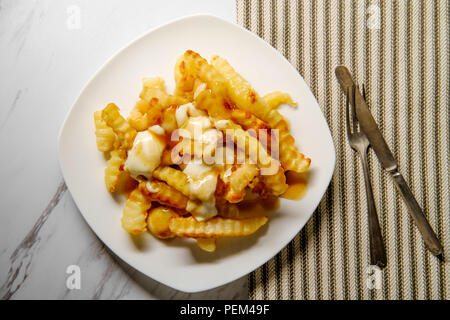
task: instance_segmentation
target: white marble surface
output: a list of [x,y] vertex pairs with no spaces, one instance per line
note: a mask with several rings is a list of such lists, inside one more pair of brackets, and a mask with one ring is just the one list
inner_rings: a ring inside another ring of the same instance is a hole
[[[57,136],[64,117],[86,83],[98,68],[121,47],[148,30],[174,18],[197,13],[210,13],[232,21],[236,21],[235,0],[209,0],[174,1],[136,0],[0,0],[0,177],[2,182],[0,189],[0,298],[22,299],[166,299],[189,298],[206,299],[217,298],[222,299],[247,298],[247,283],[245,277],[226,286],[206,292],[190,295],[166,287],[132,269],[106,249],[83,220],[63,182],[57,158]],[[77,264],[81,269],[81,290],[69,290],[66,286],[66,267]]]

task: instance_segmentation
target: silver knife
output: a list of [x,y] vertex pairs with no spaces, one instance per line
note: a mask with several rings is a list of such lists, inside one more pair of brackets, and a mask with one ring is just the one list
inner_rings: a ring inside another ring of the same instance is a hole
[[[400,172],[398,170],[398,166],[390,149],[383,137],[361,93],[358,89],[355,94],[355,103],[356,115],[361,129],[366,135],[382,166],[391,176],[408,209],[408,211],[420,232],[426,246],[431,253],[442,258],[443,248],[433,230],[429,224],[422,210]],[[353,86],[354,82],[348,69],[343,66],[338,66],[335,71],[338,80],[342,88],[346,93],[348,88]]]

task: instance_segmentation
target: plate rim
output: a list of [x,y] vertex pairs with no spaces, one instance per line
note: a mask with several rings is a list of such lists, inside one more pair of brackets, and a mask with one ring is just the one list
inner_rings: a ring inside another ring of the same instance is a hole
[[[141,34],[126,44],[110,56],[93,74],[82,88],[77,97],[67,112],[59,130],[57,141],[58,160],[64,181],[77,208],[86,223],[99,240],[113,252],[119,259],[123,261],[130,267],[157,282],[174,289],[188,293],[195,293],[209,290],[220,287],[241,278],[246,276],[269,261],[288,245],[306,225],[313,215],[328,189],[335,171],[336,163],[336,151],[330,127],[317,99],[311,89],[297,69],[287,60],[285,56],[270,44],[257,35],[236,23],[232,22],[211,14],[202,14],[196,14],[188,15],[174,19],[150,29]],[[281,249],[275,252],[261,264],[249,271],[230,280],[217,281],[213,284],[191,288],[185,287],[181,282],[179,286],[167,283],[164,279],[156,279],[150,276],[136,267],[125,258],[115,253],[115,252],[94,229],[85,217],[85,215],[79,208],[78,202],[73,195],[70,187],[67,181],[62,159],[62,140],[67,123],[85,91],[97,77],[111,62],[115,58],[134,44],[150,34],[166,27],[186,20],[204,18],[215,19],[232,27],[236,27],[263,44],[269,49],[273,51],[288,64],[291,69],[304,81],[314,100],[326,124],[327,131],[326,134],[330,143],[332,158],[329,159],[331,164],[327,180],[326,186],[319,200],[310,208],[313,208],[304,225],[291,237],[286,240],[282,243]]]

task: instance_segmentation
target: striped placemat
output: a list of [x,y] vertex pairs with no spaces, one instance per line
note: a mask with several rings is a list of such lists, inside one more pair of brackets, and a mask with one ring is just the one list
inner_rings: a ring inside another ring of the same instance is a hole
[[382,271],[370,269],[369,263],[367,214],[364,184],[359,160],[348,145],[345,130],[344,99],[334,75],[334,68],[340,64],[347,65],[359,82],[366,84],[369,104],[376,120],[397,158],[400,168],[444,246],[448,262],[450,245],[449,200],[450,196],[449,129],[449,0],[428,1],[322,0],[301,1],[289,0],[237,0],[238,22],[267,41],[284,54],[303,76],[317,98],[332,131],[337,153],[336,171],[328,191],[308,224],[282,252],[249,276],[249,298],[254,299],[449,299],[450,263],[441,263],[425,249],[423,242],[389,176],[382,171],[374,155],[370,152],[371,177],[377,209],[388,256],[388,266]]

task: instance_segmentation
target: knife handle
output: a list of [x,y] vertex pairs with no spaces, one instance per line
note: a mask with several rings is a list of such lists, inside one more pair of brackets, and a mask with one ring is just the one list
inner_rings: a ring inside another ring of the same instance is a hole
[[433,230],[429,224],[422,210],[400,172],[394,170],[391,174],[396,186],[408,208],[408,212],[414,221],[422,236],[424,242],[427,248],[435,255],[441,255],[443,251],[443,248]]

